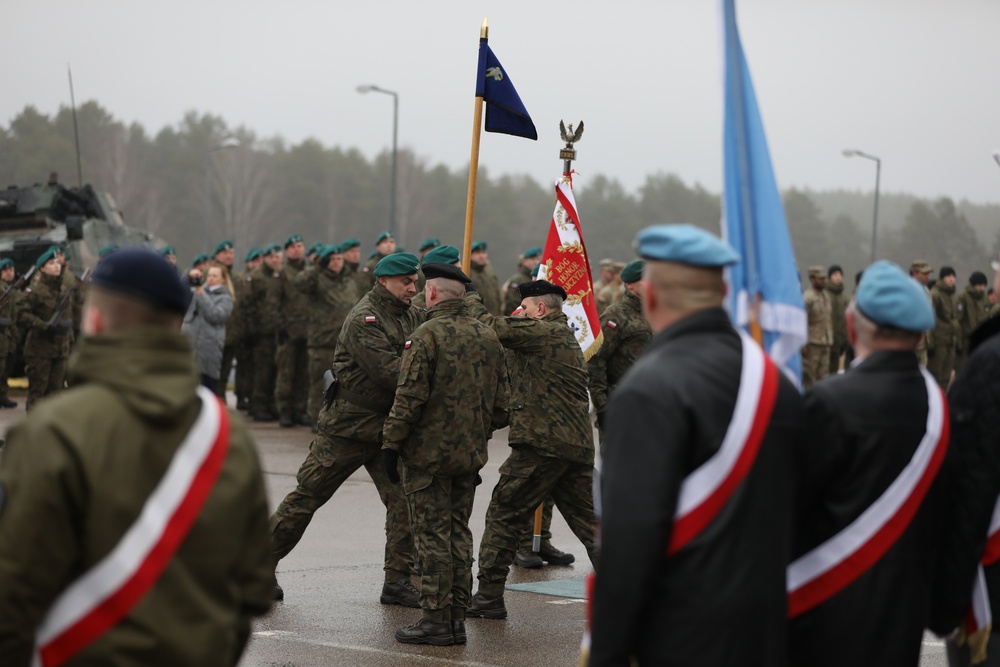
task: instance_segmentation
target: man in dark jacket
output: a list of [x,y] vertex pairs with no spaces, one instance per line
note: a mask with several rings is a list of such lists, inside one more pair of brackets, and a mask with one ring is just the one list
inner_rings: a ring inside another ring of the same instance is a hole
[[791,663],[800,666],[883,665],[917,665],[926,621],[935,555],[940,538],[944,477],[938,474],[948,446],[948,413],[946,400],[934,377],[919,365],[915,350],[923,332],[934,326],[934,313],[921,285],[895,265],[884,261],[869,266],[847,311],[847,333],[858,357],[846,373],[815,384],[805,397],[807,439],[799,449],[797,510],[792,553],[793,561],[788,570]]
[[[645,353],[618,385],[607,412],[606,456],[602,470],[601,552],[593,600],[591,666],[620,665],[689,665],[782,667],[787,661],[785,568],[790,538],[793,451],[802,438],[801,400],[794,387],[749,337],[736,331],[721,306],[725,292],[723,268],[740,260],[731,248],[709,233],[689,225],[663,225],[646,229],[638,235],[638,252],[646,261],[643,307],[655,335]],[[742,461],[728,466],[721,461]]]

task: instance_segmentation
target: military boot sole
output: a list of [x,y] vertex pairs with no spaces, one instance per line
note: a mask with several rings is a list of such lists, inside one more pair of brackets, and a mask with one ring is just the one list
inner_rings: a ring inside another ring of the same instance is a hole
[[466,611],[466,617],[472,617],[499,620],[506,619],[508,615],[507,608],[479,610],[469,607]]
[[409,644],[427,644],[435,646],[449,646],[457,644],[453,635],[426,637],[401,637],[398,633],[394,636],[398,642]]

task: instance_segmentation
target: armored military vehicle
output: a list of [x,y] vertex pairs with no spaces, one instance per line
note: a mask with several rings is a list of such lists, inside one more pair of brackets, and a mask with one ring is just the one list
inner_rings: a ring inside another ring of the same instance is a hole
[[152,233],[127,226],[113,198],[109,193],[96,191],[90,184],[80,188],[68,188],[59,183],[56,175],[52,174],[46,184],[38,184],[28,187],[11,186],[0,190],[0,258],[9,257],[14,261],[19,274],[29,269],[40,255],[54,244],[62,244],[70,250],[70,269],[79,276],[85,268],[92,268],[97,262],[99,251],[107,245],[155,247],[162,244]]

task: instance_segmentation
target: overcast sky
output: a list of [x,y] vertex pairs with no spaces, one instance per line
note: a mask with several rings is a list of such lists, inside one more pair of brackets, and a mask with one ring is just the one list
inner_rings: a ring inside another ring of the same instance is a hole
[[[484,133],[480,163],[492,173],[527,173],[544,183],[560,174],[558,120],[585,121],[586,133],[578,148],[579,185],[598,172],[618,179],[633,192],[651,172],[672,172],[718,193],[721,187],[722,83],[721,9],[715,0],[598,1],[362,0],[170,0],[2,0],[4,35],[0,43],[0,120],[5,124],[28,103],[49,114],[68,102],[66,67],[71,62],[78,101],[94,99],[124,122],[138,121],[153,132],[179,121],[187,110],[211,112],[266,137],[278,135],[293,143],[312,136],[329,146],[357,147],[370,157],[391,146],[392,105],[390,96],[356,93],[357,85],[371,82],[400,94],[399,143],[433,163],[463,169],[469,158],[479,26],[484,16],[490,18],[490,42],[536,123],[538,142]],[[858,148],[882,158],[882,190],[1000,203],[1000,169],[990,156],[1000,145],[1000,86],[998,82],[1000,2],[992,0],[737,0],[738,19],[780,187],[873,189],[874,163],[842,157],[843,148]]]

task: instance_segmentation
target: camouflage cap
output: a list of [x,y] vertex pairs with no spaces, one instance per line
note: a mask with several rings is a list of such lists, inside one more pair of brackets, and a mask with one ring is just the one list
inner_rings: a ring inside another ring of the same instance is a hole
[[372,274],[377,277],[387,276],[385,277],[410,275],[418,273],[420,263],[417,257],[409,253],[395,253],[385,257],[379,261]]
[[932,266],[925,260],[921,259],[916,259],[911,263],[910,270],[911,273],[931,273],[933,270]]
[[419,247],[419,251],[423,252],[442,245],[440,241],[437,237],[431,237],[426,239],[421,243]]
[[621,280],[625,283],[633,283],[642,279],[645,263],[642,259],[638,260],[634,260],[625,265],[621,272]]
[[456,247],[449,245],[441,245],[429,251],[423,258],[422,265],[434,263],[455,264],[460,261],[460,255],[459,251]]
[[815,265],[809,267],[808,272],[808,276],[810,279],[817,278],[825,279],[827,277],[826,270],[821,266]]

